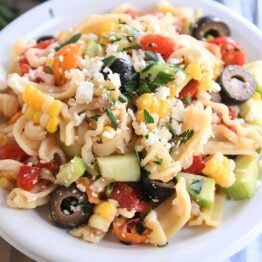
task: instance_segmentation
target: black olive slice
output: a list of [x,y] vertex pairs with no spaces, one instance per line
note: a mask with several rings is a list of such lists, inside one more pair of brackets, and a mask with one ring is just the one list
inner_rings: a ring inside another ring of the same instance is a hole
[[37,43],[40,43],[47,40],[55,39],[55,37],[51,35],[44,35],[46,36],[42,36],[37,39]]
[[[130,61],[127,60],[122,58],[116,58],[109,68],[111,69],[113,73],[117,73],[120,75],[121,85],[120,91],[121,91],[122,93],[124,84],[130,79],[133,72],[133,67]],[[106,80],[108,77],[108,73],[102,72]]]
[[57,188],[55,192],[52,195],[49,204],[50,215],[52,219],[57,225],[61,227],[70,228],[78,226],[82,224],[87,223],[88,219],[92,212],[92,204],[88,200],[86,194],[78,190],[74,185],[68,188],[62,187]]
[[143,192],[148,199],[155,203],[160,203],[167,199],[170,196],[175,192],[175,187],[174,183],[164,183],[160,181],[155,180],[151,180],[147,175],[142,175],[141,181],[142,185]]
[[248,100],[254,94],[256,87],[255,81],[249,72],[242,67],[240,66],[232,65],[228,65],[224,70],[220,78],[221,92],[220,92],[222,99],[223,102],[228,105],[233,105],[242,103]]
[[230,36],[231,32],[230,29],[226,23],[221,21],[219,18],[212,16],[204,16],[197,21],[193,29],[192,34],[195,38],[201,40],[208,37],[209,36],[217,37]]

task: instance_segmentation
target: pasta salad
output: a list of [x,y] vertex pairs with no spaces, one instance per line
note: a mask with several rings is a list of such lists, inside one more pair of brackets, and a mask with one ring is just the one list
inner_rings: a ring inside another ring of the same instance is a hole
[[18,40],[13,47],[13,55],[8,72],[0,67],[0,186],[7,191],[6,202],[10,208],[33,209],[43,205],[48,205],[50,223],[69,230],[69,234],[88,242],[100,242],[110,230],[118,240],[125,244],[149,244],[162,247],[184,226],[196,227],[203,225],[216,228],[221,223],[225,200],[247,200],[255,194],[260,182],[259,171],[262,142],[262,81],[261,77],[262,61],[246,62],[245,52],[241,44],[231,37],[230,26],[223,20],[186,7],[176,7],[163,0],[153,10],[140,11],[125,3],[108,14],[90,15],[85,20],[69,29],[60,31],[56,36],[46,35],[29,42]]

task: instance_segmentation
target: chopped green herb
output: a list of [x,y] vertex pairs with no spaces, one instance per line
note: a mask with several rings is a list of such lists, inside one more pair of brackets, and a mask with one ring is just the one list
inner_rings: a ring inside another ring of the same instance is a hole
[[128,102],[128,99],[125,95],[121,94],[119,96],[119,100],[121,103],[125,103]]
[[189,105],[190,104],[192,100],[190,96],[189,98],[188,95],[186,98],[182,99],[183,103],[187,105]]
[[189,24],[189,29],[191,33],[193,31],[195,27],[195,23],[190,22],[192,23]]
[[139,95],[141,95],[145,93],[151,93],[152,91],[149,87],[147,83],[142,83],[141,85],[140,83],[139,90]]
[[108,198],[111,196],[113,189],[114,184],[112,183],[110,183],[106,188],[105,192],[105,196]]
[[158,165],[162,165],[163,161],[163,159],[158,157],[157,156],[153,162],[157,164]]
[[176,136],[176,132],[173,128],[170,122],[169,122],[165,124],[167,125],[166,126],[171,134],[172,134],[172,138],[174,138]]
[[152,67],[157,64],[156,62],[152,62],[150,63],[143,69],[141,73],[145,73],[147,71]]
[[114,128],[117,128],[118,126],[118,122],[114,115],[110,109],[106,108],[106,110],[105,110],[107,115],[110,120],[112,125],[113,125]]
[[149,213],[153,210],[152,207],[149,207],[147,211],[141,216],[140,220],[143,221]]
[[73,35],[71,38],[64,42],[59,46],[54,49],[57,51],[58,51],[63,47],[69,44],[75,43],[81,38],[82,34],[80,33]]
[[108,94],[108,100],[110,104],[110,105],[114,105],[116,101],[115,100],[112,96]]
[[90,117],[92,119],[96,121],[98,121],[98,118],[102,115],[94,115]]
[[160,85],[164,85],[174,80],[174,76],[173,74],[169,74],[164,72],[159,72],[157,76],[156,77],[153,82],[155,83],[153,84]]
[[185,130],[182,134],[180,134],[177,138],[180,143],[180,145],[182,145],[186,143],[191,139],[194,134],[194,130],[192,129],[187,129],[189,130]]
[[261,146],[260,148],[257,148],[256,151],[259,155],[260,154],[262,150]]
[[135,39],[135,37],[133,36],[127,36],[127,39],[129,43],[132,43]]
[[130,46],[123,49],[123,51],[126,51],[134,49],[137,50],[142,48],[141,45],[137,44]]
[[149,59],[150,60],[154,61],[158,61],[159,60],[157,54],[151,51],[146,51],[145,53],[145,57]]
[[131,242],[125,241],[121,241],[119,242],[125,245],[132,245]]
[[148,139],[149,137],[148,133],[146,136],[145,134],[145,138]]
[[46,69],[46,73],[51,74],[53,74],[53,71],[51,67],[47,66]]
[[190,190],[192,190],[194,193],[199,194],[201,192],[203,185],[203,180],[201,179],[202,180],[198,179],[193,179],[189,186]]
[[154,123],[154,118],[150,115],[148,111],[144,109],[144,121],[146,124],[150,124]]
[[117,36],[111,36],[113,37],[108,37],[108,39],[109,39],[111,43],[115,43],[120,41],[123,39],[121,37]]
[[142,224],[144,223],[138,222],[137,221],[135,228],[136,226],[136,232],[141,235],[143,234],[146,229],[144,225]]
[[130,79],[132,80],[128,80],[124,85],[124,87],[125,91],[130,92],[134,92],[136,90],[137,82],[137,81]]
[[127,24],[125,21],[119,18],[118,21],[119,24],[123,24],[123,25]]
[[110,67],[112,65],[116,58],[115,56],[110,56],[105,58],[101,61],[104,63],[104,67]]

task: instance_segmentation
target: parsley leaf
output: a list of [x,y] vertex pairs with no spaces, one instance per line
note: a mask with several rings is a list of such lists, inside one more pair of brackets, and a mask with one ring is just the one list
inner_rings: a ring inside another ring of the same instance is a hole
[[144,109],[144,121],[146,124],[150,124],[154,123],[154,118],[150,115],[148,111]]
[[169,74],[164,72],[159,72],[153,82],[156,85],[164,85],[174,80],[174,76],[173,74]]
[[128,102],[128,99],[125,95],[121,94],[119,96],[119,100],[121,103],[125,103]]
[[257,148],[256,151],[259,155],[260,154],[262,150],[261,146],[260,148]]
[[113,191],[113,187],[114,185],[115,184],[111,183],[106,187],[105,194],[108,199],[111,195]]
[[139,90],[139,95],[141,95],[145,93],[151,93],[152,91],[149,87],[147,83],[142,83],[141,85],[140,83]]
[[98,121],[98,118],[102,115],[94,115],[90,117],[92,120]]
[[116,57],[114,56],[110,56],[105,58],[101,61],[104,63],[104,67],[110,67],[116,59]]
[[116,101],[115,100],[112,96],[108,94],[108,100],[110,104],[110,105],[114,105]]
[[189,105],[190,104],[192,100],[191,97],[188,96],[183,99],[182,100],[184,104]]
[[158,157],[157,156],[153,162],[157,164],[158,165],[162,165],[163,161],[163,159]]
[[73,35],[71,38],[66,41],[62,43],[60,43],[62,44],[54,49],[57,51],[58,51],[63,47],[69,44],[75,43],[76,42],[81,38],[82,34],[80,33]]
[[158,61],[158,57],[157,54],[151,51],[146,51],[145,53],[145,57],[149,59],[150,60],[154,61]]
[[172,138],[174,138],[176,136],[176,132],[173,128],[170,122],[169,122],[165,124],[167,125],[166,126],[171,134],[172,134]]
[[177,138],[180,143],[180,145],[182,145],[186,143],[191,139],[194,134],[194,130],[193,129],[190,129],[186,130],[181,134],[178,136],[177,137]]
[[199,194],[201,192],[203,185],[204,181],[203,183],[203,180],[199,179],[193,179],[189,186],[189,189],[193,191],[194,193]]
[[134,49],[137,50],[142,48],[141,45],[137,44],[127,47],[124,48],[123,51],[126,51]]
[[123,25],[127,24],[125,21],[120,18],[119,17],[118,22],[119,24],[123,24]]
[[137,222],[135,226],[136,230],[136,232],[140,235],[142,235],[146,229],[144,225],[142,224],[144,223],[138,222]]
[[110,109],[106,108],[106,110],[105,110],[107,115],[110,120],[112,125],[113,125],[114,128],[117,128],[118,127],[118,123],[117,120],[114,115]]

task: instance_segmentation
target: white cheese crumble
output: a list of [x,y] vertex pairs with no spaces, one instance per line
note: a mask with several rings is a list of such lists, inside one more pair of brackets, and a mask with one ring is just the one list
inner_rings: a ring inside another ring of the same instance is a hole
[[86,104],[90,103],[93,97],[93,90],[94,88],[93,83],[86,81],[82,82],[80,82],[78,87],[77,87],[75,99],[77,104]]
[[130,210],[130,211],[125,208],[119,208],[118,211],[119,215],[120,215],[126,218],[130,218],[129,219],[134,217],[136,212],[136,210]]
[[156,97],[161,100],[166,100],[170,95],[170,90],[169,88],[164,86],[161,86],[157,88],[156,91]]

